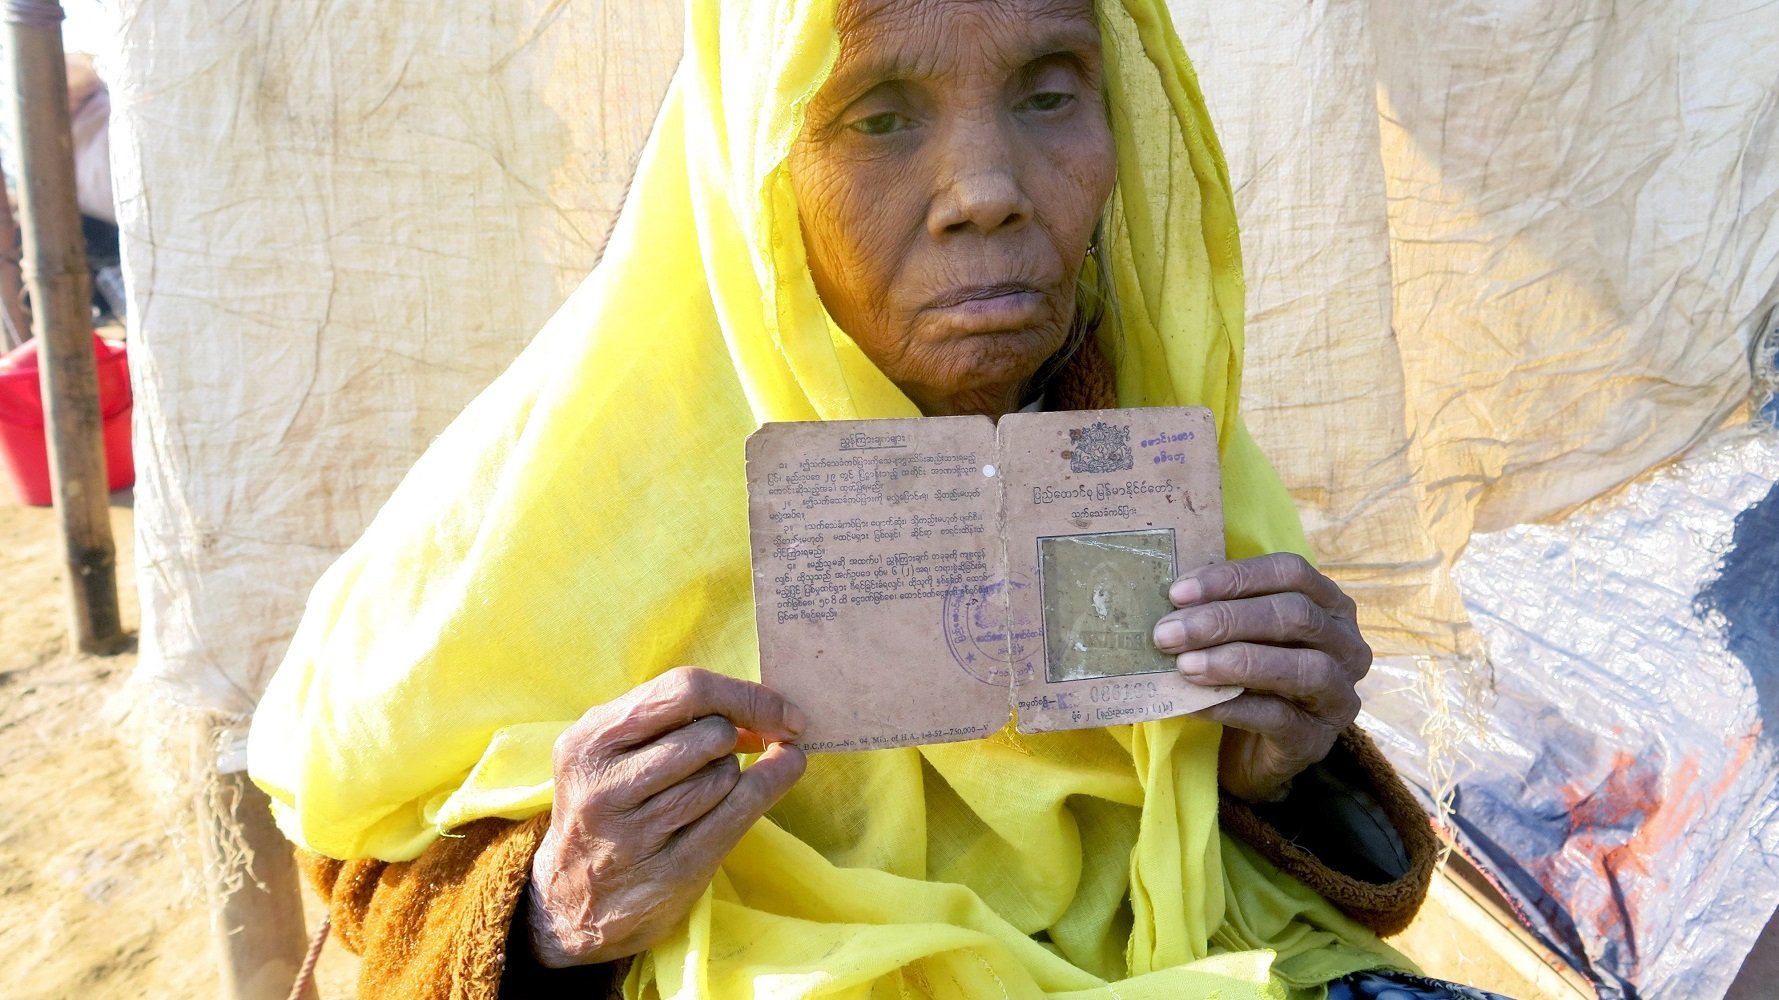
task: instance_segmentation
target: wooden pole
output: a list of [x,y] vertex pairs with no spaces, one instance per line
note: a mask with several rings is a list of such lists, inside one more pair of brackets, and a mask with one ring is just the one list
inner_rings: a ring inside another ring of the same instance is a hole
[[[200,815],[206,824],[200,842],[210,879],[212,934],[219,950],[222,1000],[287,1000],[305,956],[306,941],[300,884],[291,846],[272,822],[269,799],[241,772],[217,774],[216,796]],[[316,991],[312,984],[303,1000],[315,1000]],[[244,857],[230,854],[244,849]]]
[[91,294],[76,196],[74,163],[60,22],[63,14],[57,0],[4,0],[12,83],[9,110],[19,154],[24,276],[31,293],[34,332],[39,342],[39,364],[54,506],[60,520],[73,639],[83,652],[114,653],[128,645],[120,619],[106,466],[91,324]]

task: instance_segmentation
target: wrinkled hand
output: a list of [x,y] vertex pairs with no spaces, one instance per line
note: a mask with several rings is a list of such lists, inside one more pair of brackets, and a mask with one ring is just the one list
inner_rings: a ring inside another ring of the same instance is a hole
[[[804,753],[782,741],[794,738],[804,726],[803,713],[765,686],[693,668],[676,668],[633,689],[620,698],[590,710],[556,741],[554,753],[555,798],[550,827],[533,861],[526,916],[538,962],[553,968],[612,961],[640,953],[660,940],[685,917],[739,838],[803,775]],[[765,752],[744,772],[735,754],[761,750]]]
[[1225,790],[1250,802],[1276,801],[1288,791],[1291,779],[1326,756],[1340,732],[1356,718],[1361,704],[1354,685],[1368,673],[1373,654],[1357,627],[1354,602],[1333,582],[1296,554],[1277,554],[1216,564],[1183,575],[1169,590],[1177,609],[1160,619],[1153,637],[1162,652],[1176,655],[1177,668],[1191,681],[1206,685],[1236,685],[1246,689],[1240,696],[1197,713],[1197,717],[1226,725],[1221,747],[1220,780]]

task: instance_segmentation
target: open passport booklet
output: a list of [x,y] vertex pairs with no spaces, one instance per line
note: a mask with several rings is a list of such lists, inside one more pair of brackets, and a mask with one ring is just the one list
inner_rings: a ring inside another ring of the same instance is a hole
[[1235,696],[1237,688],[1203,688],[1186,680],[1151,642],[1152,627],[1172,608],[1166,590],[1181,572],[1225,558],[1216,432],[1208,409],[1189,407],[1009,414],[998,422],[975,417],[767,424],[749,438],[746,450],[753,571],[762,681],[800,705],[810,721],[798,745],[809,751],[863,750],[984,738],[1015,717],[1021,732],[1043,732],[1149,721],[1193,712]]

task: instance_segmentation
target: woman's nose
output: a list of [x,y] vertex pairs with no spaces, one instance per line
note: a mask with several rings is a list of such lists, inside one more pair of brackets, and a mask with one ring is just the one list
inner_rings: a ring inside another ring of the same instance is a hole
[[940,168],[938,194],[931,205],[928,220],[929,233],[936,237],[972,229],[984,235],[1024,224],[1032,216],[1032,206],[1020,180],[1017,153],[999,127],[985,122],[980,126],[950,128]]

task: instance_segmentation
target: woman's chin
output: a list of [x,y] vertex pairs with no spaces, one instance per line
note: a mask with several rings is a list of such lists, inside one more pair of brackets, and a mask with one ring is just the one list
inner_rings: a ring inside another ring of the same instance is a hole
[[903,379],[903,387],[927,415],[958,415],[979,414],[995,416],[1018,409],[1033,379],[1067,339],[1049,331],[1018,330],[969,334],[948,342],[943,363],[930,366],[929,371],[950,377]]

